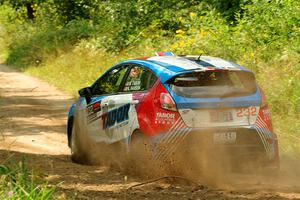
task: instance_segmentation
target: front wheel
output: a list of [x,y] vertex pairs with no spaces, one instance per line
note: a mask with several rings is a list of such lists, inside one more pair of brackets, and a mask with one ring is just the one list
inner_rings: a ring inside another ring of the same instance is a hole
[[75,123],[73,122],[72,126],[71,143],[71,160],[76,163],[84,164],[87,163],[87,158],[83,148],[82,143],[77,132],[75,127]]

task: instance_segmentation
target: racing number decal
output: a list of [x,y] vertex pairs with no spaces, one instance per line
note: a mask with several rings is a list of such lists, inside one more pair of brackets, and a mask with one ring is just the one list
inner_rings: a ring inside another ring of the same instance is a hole
[[256,116],[257,114],[257,108],[254,106],[250,106],[252,107],[242,108],[237,109],[236,116],[238,117],[242,117],[247,116],[245,117],[252,116]]

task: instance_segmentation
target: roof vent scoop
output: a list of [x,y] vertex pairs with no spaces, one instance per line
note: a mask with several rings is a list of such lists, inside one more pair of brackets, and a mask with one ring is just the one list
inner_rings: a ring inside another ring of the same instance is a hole
[[171,52],[155,52],[155,55],[158,56],[173,56],[175,55]]

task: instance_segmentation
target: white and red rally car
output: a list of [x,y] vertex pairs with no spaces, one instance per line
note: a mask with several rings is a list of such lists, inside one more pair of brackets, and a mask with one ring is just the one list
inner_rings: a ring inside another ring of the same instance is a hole
[[109,69],[90,86],[79,90],[80,97],[70,108],[68,119],[68,139],[74,161],[81,159],[85,156],[84,152],[90,147],[81,144],[88,139],[97,145],[106,144],[123,143],[125,147],[130,147],[134,137],[138,134],[145,138],[151,146],[154,158],[160,160],[166,159],[178,149],[182,143],[189,141],[193,144],[201,147],[201,141],[206,141],[213,149],[224,145],[233,154],[242,158],[255,160],[260,159],[265,165],[278,168],[279,164],[278,144],[276,135],[273,131],[268,107],[265,96],[256,82],[254,73],[240,65],[218,58],[207,56],[175,56],[171,53],[157,53],[157,56],[125,61],[117,64]]

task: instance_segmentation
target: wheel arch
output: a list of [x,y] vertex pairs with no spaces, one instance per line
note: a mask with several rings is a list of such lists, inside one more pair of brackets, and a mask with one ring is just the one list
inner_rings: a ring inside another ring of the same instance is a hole
[[68,146],[71,147],[71,141],[72,133],[72,129],[74,118],[74,112],[76,107],[76,103],[73,103],[69,109],[68,113],[67,126],[67,132]]
[[72,130],[74,119],[73,115],[72,117],[71,115],[68,119],[67,124],[67,132],[68,146],[71,147]]
[[142,129],[137,128],[133,131],[132,132],[129,138],[129,142],[130,144],[134,137],[135,138],[139,136],[137,135],[141,135],[145,136],[145,134],[140,130]]

